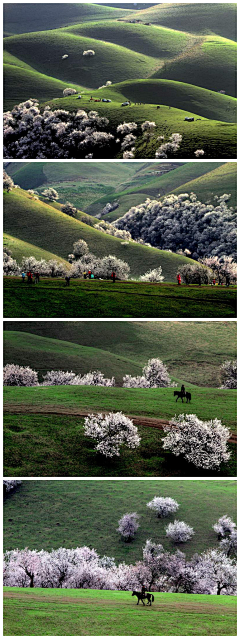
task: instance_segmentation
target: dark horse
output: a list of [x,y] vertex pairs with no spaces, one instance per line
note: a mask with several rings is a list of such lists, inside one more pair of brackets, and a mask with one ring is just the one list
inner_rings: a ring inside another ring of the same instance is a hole
[[139,605],[139,601],[142,601],[142,603],[145,607],[144,599],[147,599],[148,601],[147,605],[150,605],[150,607],[153,601],[154,603],[154,595],[150,593],[146,593],[144,594],[140,592],[136,591],[132,591],[132,596],[136,596],[138,599],[137,605]]
[[174,391],[174,396],[177,396],[176,403],[180,397],[181,400],[182,398],[182,402],[183,404],[183,399],[185,396],[187,404],[188,403],[190,403],[191,399],[191,394],[190,392]]

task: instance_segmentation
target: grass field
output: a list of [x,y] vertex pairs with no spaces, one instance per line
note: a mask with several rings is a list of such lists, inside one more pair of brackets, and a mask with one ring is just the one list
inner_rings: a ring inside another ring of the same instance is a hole
[[[83,480],[53,481],[24,480],[15,493],[5,499],[4,506],[4,550],[25,547],[49,550],[63,546],[68,548],[87,545],[96,549],[100,556],[106,554],[115,557],[116,562],[124,561],[129,564],[142,559],[142,549],[147,538],[151,538],[154,542],[162,544],[165,550],[175,552],[175,546],[166,538],[165,527],[169,522],[174,520],[175,514],[165,519],[158,519],[145,505],[156,495],[169,496],[177,501],[180,505],[177,516],[190,524],[196,530],[193,538],[182,548],[189,559],[195,552],[201,553],[207,548],[218,546],[217,536],[212,526],[223,513],[227,513],[236,522],[236,481],[178,480],[147,480],[91,481]],[[140,526],[133,542],[129,545],[122,541],[116,530],[118,521],[124,512],[136,511],[140,516]],[[37,502],[40,508],[34,508]]]
[[[202,419],[213,419],[217,417],[234,431],[236,430],[236,392],[209,388],[200,388],[188,386],[192,393],[192,401],[189,407],[175,402],[172,389],[138,389],[87,387],[77,387],[5,388],[5,436],[4,440],[5,458],[5,476],[123,476],[216,476],[216,471],[206,473],[163,450],[162,445],[162,424],[170,419],[176,414],[194,412]],[[83,416],[93,412],[101,411],[106,412],[120,410],[133,417],[142,439],[138,450],[125,450],[117,460],[107,461],[93,451],[94,446],[92,440],[85,438],[83,431]],[[234,442],[230,446],[233,455],[228,465],[222,465],[219,476],[235,476],[236,446]]]
[[171,594],[167,593],[156,594],[156,600],[151,608],[136,606],[135,599],[131,598],[131,593],[123,592],[84,590],[34,589],[4,588],[5,610],[5,635],[26,635],[31,627],[31,635],[49,635],[62,636],[63,628],[65,636],[87,635],[92,636],[100,635],[105,636],[149,636],[193,636],[197,634],[202,636],[225,635],[231,636],[236,634],[236,597],[223,596]]
[[136,282],[118,282],[114,283],[106,281],[73,280],[69,288],[66,287],[63,279],[47,280],[42,280],[38,286],[30,289],[26,284],[22,284],[19,277],[4,277],[4,318],[19,317],[45,317],[98,318],[110,317],[179,318],[236,318],[236,287],[232,286],[228,289],[220,287],[199,287],[194,285],[178,287],[171,284],[148,284]]
[[220,387],[220,366],[226,360],[236,359],[236,322],[172,322],[166,321],[158,322],[114,321],[114,331],[105,320],[99,324],[94,321],[56,321],[40,322],[9,321],[4,323],[4,363],[13,362],[20,365],[27,365],[39,371],[39,380],[45,372],[51,369],[72,370],[76,373],[86,373],[95,368],[102,370],[107,377],[115,376],[117,385],[122,385],[122,377],[126,374],[139,374],[149,358],[157,357],[163,360],[173,378],[197,386]]

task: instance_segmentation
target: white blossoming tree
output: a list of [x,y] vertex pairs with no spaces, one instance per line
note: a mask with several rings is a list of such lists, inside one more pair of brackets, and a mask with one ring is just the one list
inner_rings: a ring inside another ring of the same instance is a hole
[[213,526],[214,531],[217,533],[219,541],[220,540],[229,535],[235,530],[236,526],[236,524],[232,521],[230,517],[226,515],[223,516],[219,518],[219,519]]
[[67,201],[64,205],[61,206],[61,211],[66,214],[70,216],[71,217],[75,217],[77,213],[77,208],[73,206],[74,205]]
[[55,201],[60,198],[59,197],[58,193],[54,188],[50,187],[48,188],[47,188],[43,191],[42,191],[41,195],[51,201]]
[[207,470],[215,469],[219,468],[222,462],[226,463],[230,459],[231,453],[228,451],[227,442],[230,436],[230,430],[223,425],[220,420],[216,419],[207,421],[203,421],[193,414],[181,414],[173,418],[168,425],[163,427],[164,431],[167,435],[163,440],[163,448],[170,451],[177,456],[182,455],[189,462],[200,468]]
[[236,389],[237,387],[237,360],[234,360],[230,361],[225,361],[222,365],[220,369],[220,373],[221,383],[222,383],[221,388],[226,389]]
[[[68,87],[63,90],[63,96],[66,97],[76,94],[78,92],[75,89]],[[65,59],[69,56],[64,56],[65,57],[61,59]]]
[[152,388],[169,387],[177,384],[171,382],[168,372],[166,367],[160,359],[156,358],[151,358],[144,367],[142,372],[142,376],[134,377],[130,375],[124,376],[123,381],[123,387],[133,387]]
[[121,412],[111,413],[104,415],[100,413],[96,415],[89,415],[84,422],[84,429],[85,435],[95,440],[95,450],[105,456],[111,458],[116,456],[120,456],[121,449],[124,445],[131,449],[134,449],[138,447],[140,443],[140,439],[137,428],[130,419]]
[[14,182],[11,177],[7,174],[5,170],[3,170],[3,190],[5,190],[8,192],[10,192],[14,187]]
[[184,543],[191,539],[194,534],[195,534],[193,528],[184,522],[182,521],[175,520],[173,523],[169,523],[167,527],[166,528],[166,536],[171,539],[174,543]]
[[157,515],[158,518],[162,518],[167,517],[171,514],[176,512],[178,510],[179,506],[178,502],[173,499],[169,497],[159,497],[155,496],[151,501],[147,503],[147,507],[154,511]]
[[13,364],[5,364],[3,371],[3,386],[38,386],[38,373],[29,367],[25,367]]
[[75,373],[66,371],[58,370],[51,370],[53,371],[48,371],[43,377],[43,386],[68,385],[71,384],[75,377]]
[[164,280],[164,276],[162,274],[162,267],[160,266],[158,267],[145,273],[144,275],[140,276],[140,280],[144,282],[160,282]]
[[139,516],[138,514],[134,512],[135,513],[127,513],[122,516],[118,523],[119,523],[117,530],[119,532],[126,542],[131,542],[134,537],[139,527],[138,519],[139,521]]

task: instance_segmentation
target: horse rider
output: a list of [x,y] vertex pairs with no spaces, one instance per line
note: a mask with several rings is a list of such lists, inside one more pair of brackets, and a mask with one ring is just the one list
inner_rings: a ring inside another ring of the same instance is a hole
[[184,384],[182,384],[181,389],[181,390],[182,395],[185,395],[185,391],[186,393],[185,388]]

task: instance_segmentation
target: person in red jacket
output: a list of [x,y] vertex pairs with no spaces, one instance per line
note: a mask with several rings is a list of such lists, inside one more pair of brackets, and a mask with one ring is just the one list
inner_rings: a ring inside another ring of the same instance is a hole
[[116,273],[113,271],[111,275],[111,276],[113,283],[115,282],[116,278]]
[[181,285],[181,276],[179,272],[177,275],[177,279],[178,285]]

